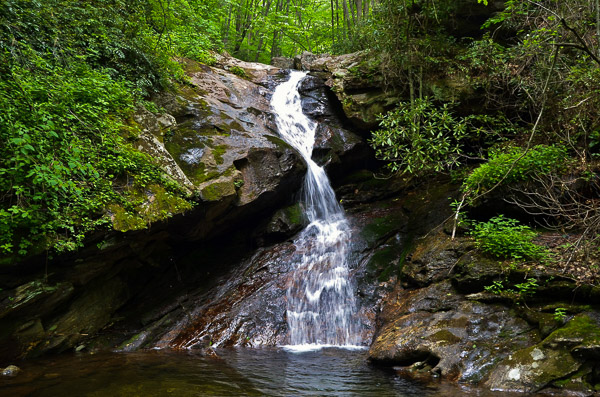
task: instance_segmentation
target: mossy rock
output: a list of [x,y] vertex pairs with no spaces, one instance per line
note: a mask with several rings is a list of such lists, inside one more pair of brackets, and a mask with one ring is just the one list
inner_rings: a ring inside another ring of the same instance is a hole
[[298,204],[295,204],[278,210],[275,213],[268,222],[265,233],[265,237],[270,238],[275,238],[283,236],[291,236],[300,231],[306,225],[306,220],[304,216],[302,207]]
[[552,348],[562,347],[563,348],[570,348],[573,354],[584,359],[589,359],[600,360],[600,315],[589,313],[582,313],[575,316],[564,326],[551,333],[543,342],[543,345]]
[[72,284],[68,282],[63,282],[55,284],[50,284],[42,280],[34,280],[18,287],[13,290],[2,293],[1,300],[0,318],[17,315],[22,319],[26,319],[29,315],[34,314],[43,315],[46,310],[51,310],[57,305],[66,300],[73,294],[74,288]]
[[527,392],[535,392],[551,384],[567,387],[572,383],[569,379],[580,384],[577,380],[582,378],[581,370],[585,369],[586,363],[596,362],[600,360],[600,315],[593,313],[582,313],[575,316],[562,327],[554,331],[540,343],[514,353],[496,367],[487,382],[489,387],[499,390],[515,390]]
[[394,271],[399,269],[401,265],[398,263],[400,254],[397,246],[384,246],[383,248],[378,250],[372,255],[367,264],[367,272],[370,279],[375,279],[382,282],[388,280]]
[[471,293],[483,291],[485,287],[492,284],[494,280],[504,279],[506,272],[506,267],[501,261],[485,257],[474,252],[468,252],[460,258],[453,271],[451,280],[456,289],[463,293]]
[[146,222],[140,215],[132,213],[126,210],[123,206],[117,204],[113,204],[108,206],[108,214],[110,217],[114,229],[123,232],[135,230],[140,230],[146,228],[147,224]]
[[362,238],[366,241],[368,245],[372,245],[379,241],[387,238],[396,233],[404,228],[404,224],[406,221],[406,216],[401,212],[394,212],[385,216],[372,219],[371,222],[364,226],[360,233]]
[[151,185],[145,188],[133,188],[126,197],[129,201],[129,210],[125,209],[123,205],[117,204],[112,204],[108,206],[107,211],[115,230],[124,232],[128,231],[144,229],[154,222],[164,220],[176,214],[182,213],[192,208],[192,204],[185,199],[173,193],[169,192],[159,185]]
[[581,363],[572,356],[568,350],[564,349],[547,349],[540,345],[536,345],[525,349],[517,351],[501,362],[494,369],[486,383],[490,388],[500,391],[511,391],[534,392],[538,391],[555,381],[570,376],[580,369]]
[[233,180],[220,180],[206,185],[199,190],[201,199],[205,201],[213,202],[222,200],[224,198],[230,197],[236,195],[236,188],[234,184]]

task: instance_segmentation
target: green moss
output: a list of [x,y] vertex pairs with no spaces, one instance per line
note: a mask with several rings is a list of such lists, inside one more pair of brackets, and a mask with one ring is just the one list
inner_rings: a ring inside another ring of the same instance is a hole
[[462,340],[451,332],[445,329],[438,331],[432,335],[427,338],[435,342],[440,345],[447,345],[459,343]]
[[225,197],[235,194],[235,187],[232,181],[227,181],[223,182],[216,182],[209,185],[203,188],[200,193],[203,200],[208,201],[218,201]]
[[227,145],[217,145],[212,149],[212,153],[216,163],[218,164],[222,164],[224,160],[223,161],[223,156],[225,153],[228,147]]
[[192,205],[189,201],[173,193],[166,190],[161,185],[151,185],[142,190],[133,190],[127,194],[128,201],[122,204],[112,204],[108,206],[108,212],[115,230],[123,231],[138,230],[146,228],[151,223],[169,218],[173,215],[191,209]]
[[229,70],[230,72],[240,77],[245,78],[247,77],[247,75],[246,71],[242,68],[238,66],[233,66],[229,68]]
[[394,266],[394,262],[398,257],[397,247],[387,247],[374,253],[370,259],[367,265],[367,270],[369,274],[370,274],[379,281],[386,281],[389,277],[393,271]]
[[296,224],[302,224],[303,222],[303,213],[301,208],[299,204],[295,204],[295,205],[290,206],[283,209],[283,211],[286,217],[291,223]]
[[115,229],[123,232],[127,231],[144,229],[146,227],[146,223],[143,218],[135,214],[126,211],[121,205],[113,204],[108,207],[108,213],[111,218],[114,230]]
[[289,144],[288,144],[280,138],[275,136],[267,135],[266,136],[267,140],[273,144],[279,147],[286,148],[290,148]]
[[544,341],[543,343],[549,345],[558,340],[581,340],[581,345],[591,345],[600,343],[600,326],[591,318],[586,314],[579,314],[569,321],[566,325],[550,334]]
[[373,219],[373,221],[364,227],[360,234],[370,245],[385,237],[399,230],[403,225],[405,218],[402,213],[395,213],[388,216]]
[[175,214],[184,212],[192,208],[192,204],[185,200],[167,191],[162,187],[158,185],[153,185],[147,188],[148,201],[138,207],[138,211],[143,214],[147,223],[163,220]]

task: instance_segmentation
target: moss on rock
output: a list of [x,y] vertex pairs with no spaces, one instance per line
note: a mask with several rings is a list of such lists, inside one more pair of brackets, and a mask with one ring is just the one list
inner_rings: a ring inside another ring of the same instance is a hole
[[200,197],[205,201],[218,201],[222,199],[236,194],[236,189],[233,181],[229,180],[227,181],[218,181],[207,185],[200,189]]

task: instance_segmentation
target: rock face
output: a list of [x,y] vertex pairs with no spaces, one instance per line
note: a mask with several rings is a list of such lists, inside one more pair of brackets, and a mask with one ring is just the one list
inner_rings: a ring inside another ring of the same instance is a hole
[[342,106],[344,114],[355,127],[367,131],[378,126],[376,116],[390,109],[402,99],[401,92],[385,85],[383,76],[380,72],[378,64],[364,52],[338,56],[319,56],[305,52],[295,58],[295,65],[297,69],[310,71],[312,75],[322,78],[335,94]]
[[[390,66],[383,63],[380,57],[374,57],[367,51],[335,56],[329,55],[316,55],[305,51],[294,59],[295,68],[308,71],[312,75],[322,78],[337,98],[348,120],[358,129],[367,132],[377,128],[379,124],[377,116],[398,106],[400,102],[410,102],[410,90],[408,80],[388,81],[384,73]],[[469,113],[476,113],[482,110],[483,97],[472,89],[468,76],[460,72],[449,74],[434,73],[423,77],[423,95],[438,101],[456,103],[459,111],[465,111]],[[472,2],[457,8],[456,23],[453,29],[464,30],[475,25],[467,23],[472,18],[477,19],[494,11],[500,4],[488,7]]]
[[[154,321],[143,327],[127,342],[121,346],[125,349],[148,347],[187,349],[203,349],[208,340],[213,346],[225,347],[234,346],[274,346],[288,343],[285,298],[295,256],[301,255],[290,241],[284,241],[258,250],[219,278],[216,284],[209,289],[199,288],[180,298],[178,308],[166,307],[152,316],[159,321]],[[425,222],[420,225],[414,220],[427,218],[423,214],[447,201],[446,197],[439,194],[440,189],[424,189],[423,196],[415,200],[390,200],[385,198],[393,191],[390,185],[399,190],[407,187],[400,180],[392,184],[388,181],[373,181],[366,187],[359,172],[355,177],[348,179],[347,189],[353,195],[360,190],[367,190],[381,200],[368,204],[364,203],[350,207],[349,221],[352,226],[352,241],[349,259],[354,277],[352,281],[357,286],[359,307],[357,315],[362,323],[361,339],[366,346],[373,337],[377,308],[382,297],[389,287],[388,283],[379,283],[381,273],[394,273],[410,241],[408,235],[431,225]],[[292,225],[302,225],[298,221],[298,209],[293,206],[276,213],[267,225],[270,230],[276,224],[287,230]],[[383,255],[394,264],[378,262],[376,258]],[[412,223],[415,227],[406,227]]]
[[191,191],[199,198],[202,211],[208,214],[198,226],[189,231],[188,239],[206,238],[213,231],[240,215],[239,207],[246,214],[259,211],[279,200],[298,187],[303,174],[304,166],[295,152],[278,137],[270,105],[271,92],[267,87],[270,78],[275,78],[278,69],[264,65],[250,64],[222,56],[219,61],[221,68],[211,67],[187,61],[186,67],[189,77],[189,85],[180,87],[175,94],[164,94],[157,100],[170,116],[159,115],[157,122],[161,126],[160,120],[169,119],[168,129],[161,128],[158,137],[155,129],[154,137],[158,142],[171,174],[180,181],[184,181]]
[[[375,363],[394,366],[402,373],[424,373],[464,383],[479,384],[496,391],[536,392],[546,388],[562,388],[590,393],[596,388],[599,381],[595,374],[598,359],[596,347],[600,333],[598,314],[585,305],[567,305],[563,302],[549,303],[562,298],[573,300],[575,285],[557,274],[531,269],[521,268],[486,258],[477,253],[469,239],[462,237],[452,240],[442,231],[421,240],[413,249],[400,273],[401,283],[396,284],[395,290],[384,298],[377,331],[370,349],[370,358]],[[534,296],[519,294],[519,283],[525,283],[533,277],[539,285]],[[557,319],[552,310],[561,305],[568,306],[573,315],[565,320]],[[504,283],[508,292],[492,293],[485,289],[495,281]],[[578,298],[585,302],[595,299],[594,291],[586,291]]]
[[422,289],[414,290],[398,290],[395,294],[388,297],[380,319],[384,324],[376,336],[370,350],[370,356],[373,361],[405,366],[409,366],[419,362],[427,362],[431,371],[446,378],[465,383],[478,383],[487,375],[486,371],[519,347],[523,348],[535,342],[535,333],[529,324],[501,305],[484,303],[468,299],[456,293],[449,281],[442,281]]
[[[188,81],[170,93],[165,93],[154,99],[161,111],[155,114],[141,108],[132,119],[142,130],[135,146],[155,159],[169,176],[180,183],[197,202],[193,209],[163,200],[165,190],[158,186],[149,186],[145,192],[148,219],[153,225],[146,231],[137,231],[146,226],[144,220],[126,218],[122,208],[109,208],[115,231],[98,233],[76,254],[62,256],[54,259],[36,258],[14,267],[0,268],[0,357],[6,360],[16,357],[30,357],[72,348],[91,348],[90,338],[100,330],[118,321],[115,313],[125,311],[133,323],[151,305],[172,307],[176,286],[185,289],[194,283],[201,284],[205,276],[226,271],[258,244],[267,244],[284,239],[297,232],[302,225],[301,217],[291,204],[305,173],[305,165],[298,154],[278,136],[270,103],[273,87],[287,78],[286,73],[272,66],[243,62],[227,56],[219,56],[215,68],[184,60]],[[364,144],[349,131],[339,128],[322,139],[323,153],[336,160],[338,167]],[[236,258],[227,261],[221,252],[219,260],[203,260],[215,255],[216,247],[226,246]],[[188,254],[198,246],[207,247],[200,265]],[[333,120],[334,116],[322,114],[313,117]],[[177,214],[165,222],[163,213]]]

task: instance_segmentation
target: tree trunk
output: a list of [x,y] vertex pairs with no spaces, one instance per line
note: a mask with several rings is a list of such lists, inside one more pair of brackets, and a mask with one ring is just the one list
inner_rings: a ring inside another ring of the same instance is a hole
[[598,43],[597,44],[598,48],[597,49],[598,56],[600,59],[600,0],[596,0],[595,2],[596,8],[596,31]]
[[[263,0],[263,4],[262,5],[263,8],[262,12],[262,16],[265,21],[268,16],[270,9],[272,1],[273,0]],[[264,42],[264,34],[261,34],[259,40],[255,56],[255,62],[258,62],[262,49]]]
[[334,15],[335,15],[334,4],[333,0],[330,0],[331,12],[331,27],[332,45],[336,44],[335,43],[335,34]]
[[343,7],[344,21],[346,28],[347,37],[350,38],[351,34],[350,16],[349,16],[347,0],[343,0]]

